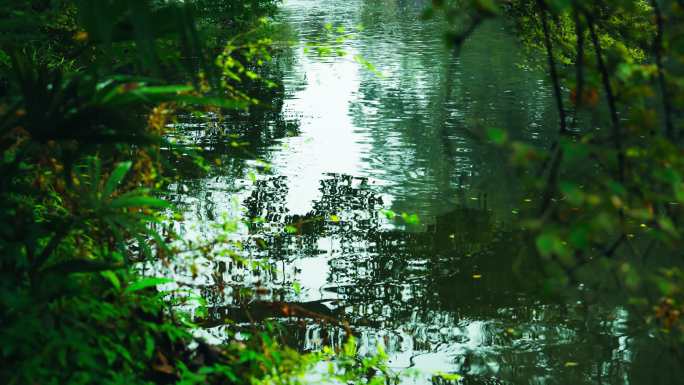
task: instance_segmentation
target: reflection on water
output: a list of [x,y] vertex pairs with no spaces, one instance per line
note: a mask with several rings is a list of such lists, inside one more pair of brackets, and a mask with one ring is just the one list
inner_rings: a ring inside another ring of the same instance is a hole
[[[179,124],[177,141],[201,146],[212,162],[221,160],[208,176],[196,177],[189,173],[171,187],[172,195],[188,214],[177,230],[189,239],[206,238],[223,215],[261,219],[249,225],[238,225],[233,237],[242,243],[241,255],[271,267],[253,270],[230,260],[197,261],[199,272],[175,271],[175,278],[193,288],[208,302],[208,313],[200,317],[208,339],[227,339],[226,318],[242,322],[277,317],[288,326],[283,335],[303,350],[317,349],[324,344],[339,344],[346,332],[338,320],[347,321],[366,352],[383,343],[395,369],[417,368],[428,373],[439,371],[465,375],[464,383],[626,383],[635,360],[635,342],[626,336],[631,314],[620,308],[554,301],[544,296],[537,283],[541,267],[526,257],[526,239],[510,225],[516,203],[515,178],[505,167],[506,159],[494,149],[476,138],[479,127],[504,127],[511,136],[541,146],[552,140],[556,119],[548,87],[540,73],[525,68],[521,52],[502,25],[487,24],[470,39],[457,58],[441,40],[442,23],[417,20],[424,2],[395,0],[285,0],[280,18],[295,32],[301,42],[279,58],[271,69],[284,85],[272,103],[276,108],[195,121],[189,117]],[[304,49],[304,43],[323,35],[327,22],[353,32],[341,43],[347,55],[321,57]],[[406,226],[385,217],[382,209],[419,214],[421,226]],[[375,65],[382,76],[366,70],[352,59],[357,53]],[[430,383],[429,375],[416,381]]]

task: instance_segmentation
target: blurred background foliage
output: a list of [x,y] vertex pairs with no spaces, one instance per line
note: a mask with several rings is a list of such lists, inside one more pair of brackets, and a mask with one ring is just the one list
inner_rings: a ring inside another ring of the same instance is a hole
[[511,161],[527,179],[531,196],[539,197],[537,206],[525,213],[521,225],[530,232],[529,243],[537,248],[539,263],[544,269],[542,276],[550,293],[577,298],[587,304],[615,299],[640,314],[645,333],[655,332],[680,352],[684,328],[681,317],[684,306],[682,271],[682,211],[684,184],[682,98],[684,60],[682,40],[684,8],[682,2],[665,0],[589,1],[574,0],[502,1],[469,1],[435,1],[423,16],[447,18],[455,27],[445,38],[457,50],[480,24],[491,18],[502,18],[517,30],[519,39],[528,50],[543,58],[538,64],[548,75],[559,115],[558,138],[549,150],[540,150],[509,139],[507,133],[493,126],[483,133],[484,137],[509,151]]

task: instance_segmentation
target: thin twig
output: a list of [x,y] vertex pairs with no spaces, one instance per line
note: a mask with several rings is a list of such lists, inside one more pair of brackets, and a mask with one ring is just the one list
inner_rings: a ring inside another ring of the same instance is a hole
[[654,51],[657,68],[659,85],[660,86],[663,102],[665,125],[665,132],[667,137],[672,140],[676,139],[672,119],[672,107],[671,100],[667,86],[665,75],[665,71],[663,63],[663,46],[664,24],[663,16],[657,0],[651,0],[651,3],[655,17],[657,30],[654,39]]
[[71,225],[64,225],[55,233],[43,250],[31,263],[31,270],[34,271],[38,270],[45,263],[60,244],[64,238],[68,235],[71,229]]
[[537,4],[539,9],[544,35],[545,45],[547,53],[547,57],[551,79],[554,91],[557,107],[559,113],[560,133],[565,135],[567,132],[566,119],[566,115],[562,99],[562,94],[554,56],[553,55],[553,47],[547,17],[548,19],[548,13],[543,0],[537,0]]
[[563,154],[563,149],[557,145],[554,148],[551,158],[551,164],[547,180],[546,187],[543,193],[540,210],[543,218],[547,217],[548,211],[551,206],[551,202],[553,197],[556,192],[556,188],[558,180],[558,175],[560,171],[560,166],[562,162]]
[[576,77],[576,85],[575,90],[576,94],[575,99],[575,105],[576,105],[573,117],[573,126],[576,126],[577,122],[577,114],[583,103],[584,83],[584,30],[582,26],[579,11],[574,7],[573,12],[575,25],[576,41],[576,51],[577,51],[575,63]]
[[625,177],[625,157],[622,140],[622,131],[617,110],[615,95],[611,85],[609,73],[603,58],[603,54],[599,39],[593,22],[590,15],[585,14],[587,20],[591,38],[597,59],[598,68],[601,75],[603,85],[607,101],[609,107],[611,120],[613,129],[613,142],[617,153],[618,171],[618,179],[620,183],[624,183]]
[[[566,115],[562,99],[562,94],[555,59],[553,53],[553,48],[548,21],[548,13],[543,0],[537,0],[537,4],[543,30],[549,70],[559,115],[559,129],[560,135],[567,135],[567,130]],[[545,190],[543,194],[540,211],[544,216],[550,206],[550,203],[555,193],[563,155],[563,150],[559,144],[555,142],[552,147],[553,153]]]

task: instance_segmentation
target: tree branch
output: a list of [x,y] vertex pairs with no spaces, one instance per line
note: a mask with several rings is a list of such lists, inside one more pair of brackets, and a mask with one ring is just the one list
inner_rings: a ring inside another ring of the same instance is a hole
[[537,5],[539,9],[542,25],[549,69],[558,111],[559,112],[560,128],[560,134],[567,134],[566,115],[565,110],[563,105],[561,89],[554,56],[553,55],[553,49],[548,22],[548,13],[543,0],[537,0]]
[[672,107],[671,100],[667,86],[665,75],[665,71],[663,63],[663,46],[664,24],[663,16],[657,0],[650,0],[653,10],[657,29],[653,44],[658,76],[658,80],[661,92],[661,96],[663,100],[664,115],[665,123],[665,135],[671,140],[676,139],[672,119]]
[[610,81],[609,73],[603,58],[603,54],[599,39],[594,25],[590,15],[585,14],[587,20],[591,38],[597,58],[597,65],[600,72],[605,93],[610,112],[610,114],[613,130],[613,140],[615,149],[617,153],[618,171],[618,179],[620,183],[624,183],[625,177],[625,157],[622,140],[622,131],[617,110],[616,101]]

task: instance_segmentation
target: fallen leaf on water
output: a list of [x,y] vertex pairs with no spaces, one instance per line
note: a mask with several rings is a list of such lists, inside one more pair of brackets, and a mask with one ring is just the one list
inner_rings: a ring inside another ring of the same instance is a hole
[[455,373],[436,372],[433,376],[441,378],[447,381],[456,381],[460,380],[463,376],[459,374]]

